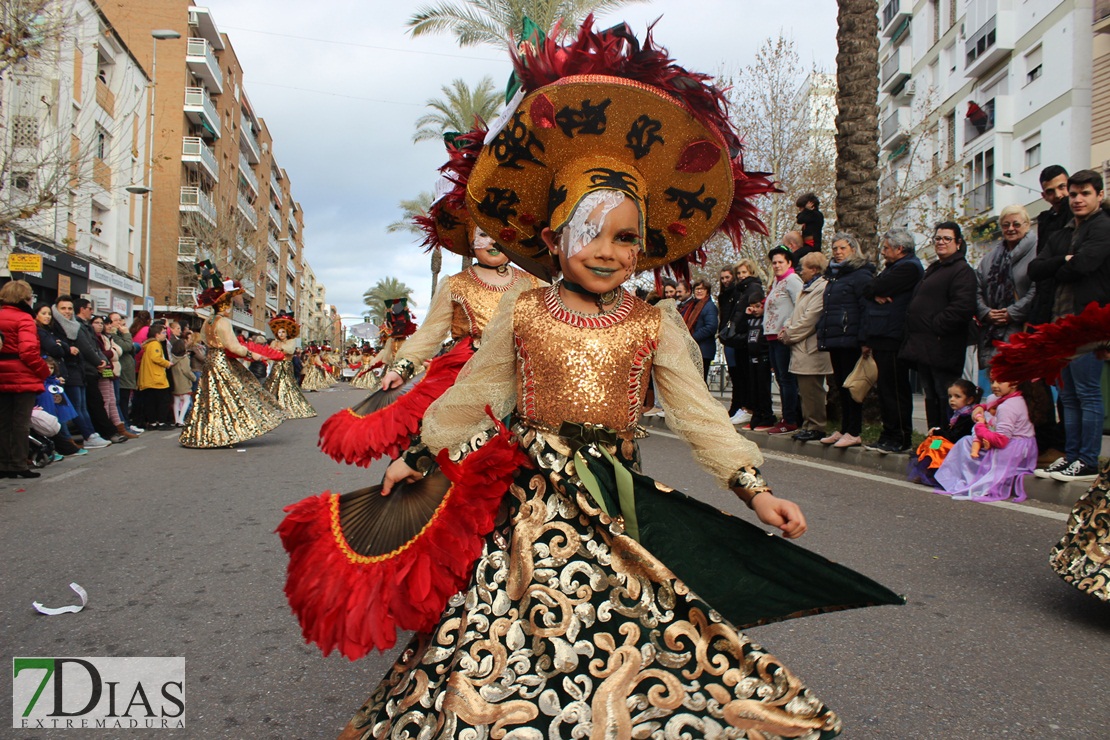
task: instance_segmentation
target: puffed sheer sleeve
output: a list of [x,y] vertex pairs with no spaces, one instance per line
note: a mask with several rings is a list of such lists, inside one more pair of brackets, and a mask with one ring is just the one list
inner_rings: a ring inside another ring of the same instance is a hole
[[221,315],[215,322],[214,330],[218,338],[223,346],[224,350],[240,357],[245,357],[250,354],[246,347],[241,344],[236,337],[231,322]]
[[452,304],[449,280],[444,279],[439,285],[432,299],[427,315],[419,328],[406,340],[397,356],[396,360],[407,360],[418,368],[436,354],[450,333],[452,317]]
[[422,440],[435,455],[443,448],[455,453],[477,435],[490,428],[494,424],[485,410],[488,404],[496,418],[503,419],[515,408],[517,400],[516,369],[516,356],[513,333],[513,313],[516,297],[507,296],[500,301],[497,311],[486,328],[479,349],[461,370],[454,385],[428,408],[423,421]]
[[662,312],[659,342],[654,361],[653,374],[658,397],[664,408],[666,425],[689,444],[699,465],[716,478],[722,487],[728,488],[730,479],[743,467],[761,465],[763,460],[758,447],[738,433],[732,425],[724,407],[710,394],[702,377],[700,367],[701,353],[671,301],[663,301],[656,305]]

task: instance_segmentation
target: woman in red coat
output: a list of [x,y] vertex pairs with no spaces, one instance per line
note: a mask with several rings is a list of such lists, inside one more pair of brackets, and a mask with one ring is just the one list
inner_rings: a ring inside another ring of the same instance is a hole
[[0,352],[0,419],[11,420],[0,425],[0,477],[37,478],[40,474],[28,468],[30,419],[37,395],[43,391],[43,381],[49,374],[49,369],[41,356],[37,328],[31,312],[32,289],[27,282],[17,279],[0,287],[0,331],[4,340]]

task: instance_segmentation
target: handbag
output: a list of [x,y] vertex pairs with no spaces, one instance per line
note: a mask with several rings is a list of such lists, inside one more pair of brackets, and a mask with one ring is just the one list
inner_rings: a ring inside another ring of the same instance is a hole
[[747,321],[745,320],[742,329],[738,324],[734,316],[728,320],[722,327],[718,333],[718,337],[722,345],[729,347],[737,347],[746,344],[748,340],[747,333]]
[[877,365],[873,356],[861,356],[854,368],[845,379],[842,385],[848,391],[855,402],[862,403],[872,388],[877,382],[878,376]]

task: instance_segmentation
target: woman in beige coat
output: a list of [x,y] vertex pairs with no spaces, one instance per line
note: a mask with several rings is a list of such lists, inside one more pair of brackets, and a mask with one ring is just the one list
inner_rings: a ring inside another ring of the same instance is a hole
[[790,318],[779,335],[779,340],[791,349],[789,371],[797,377],[803,419],[801,427],[793,436],[794,440],[804,442],[819,440],[825,436],[826,414],[826,398],[825,377],[833,372],[829,353],[818,350],[816,327],[823,311],[826,280],[823,275],[829,261],[821,252],[813,252],[802,257],[799,274],[804,285]]

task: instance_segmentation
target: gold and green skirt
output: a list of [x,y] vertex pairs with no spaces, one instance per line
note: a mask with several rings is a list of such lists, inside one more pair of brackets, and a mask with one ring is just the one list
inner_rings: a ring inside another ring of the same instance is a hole
[[191,448],[217,448],[231,446],[261,436],[280,425],[286,416],[274,397],[264,389],[255,376],[238,361],[230,359],[222,349],[213,349],[208,352],[188,422],[180,435],[180,445]]
[[319,391],[332,385],[327,381],[327,377],[322,368],[313,364],[309,364],[305,370],[301,385],[302,391],[308,392]]
[[294,419],[313,418],[317,415],[314,409],[305,398],[301,389],[294,378],[291,359],[275,362],[271,372],[265,382],[264,387],[277,401],[279,406],[289,418]]
[[[506,496],[498,524],[486,539],[468,588],[450,599],[440,621],[430,633],[416,635],[366,703],[352,719],[340,738],[462,737],[781,738],[825,739],[840,734],[841,722],[789,669],[742,633],[738,628],[821,611],[904,601],[867,578],[651,480],[635,471],[635,444],[618,445],[584,460],[529,433],[521,440],[537,466],[520,470]],[[619,514],[626,507],[634,507],[635,517]],[[588,475],[579,475],[575,465],[589,467]]]
[[1070,516],[1066,534],[1053,550],[1050,559],[1051,566],[1065,581],[1081,591],[1105,602],[1110,601],[1110,462],[1102,467],[1100,474],[1090,488],[1075,504]]
[[373,391],[380,387],[381,383],[381,379],[376,373],[371,370],[367,370],[359,373],[350,381],[349,385],[353,388],[358,388]]

